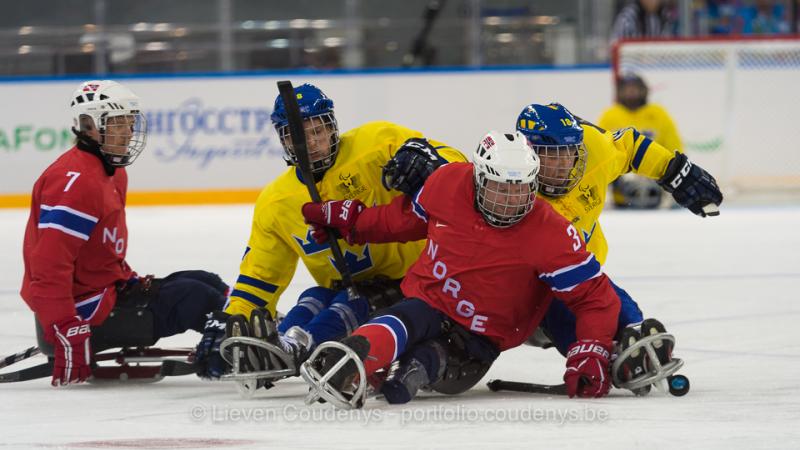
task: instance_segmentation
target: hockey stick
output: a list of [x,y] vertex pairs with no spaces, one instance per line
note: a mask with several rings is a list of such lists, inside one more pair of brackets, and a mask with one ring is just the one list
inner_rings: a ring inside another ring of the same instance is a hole
[[41,351],[38,346],[33,346],[21,352],[16,353],[6,357],[0,362],[0,369],[29,358],[38,355]]
[[488,381],[487,385],[491,391],[495,392],[500,391],[508,391],[534,393],[539,394],[562,395],[567,395],[566,386],[565,384],[550,385],[520,382],[507,381],[496,379]]
[[38,365],[12,372],[3,374],[0,374],[0,383],[20,382],[47,377],[52,375],[53,369],[53,363],[49,361]]
[[[130,372],[125,378],[136,379],[135,374],[147,373],[148,377],[160,379],[164,377],[188,375],[196,373],[197,368],[192,360],[191,349],[168,349],[151,348],[142,351],[134,350],[124,350],[98,354],[94,356],[94,361],[114,361],[120,366],[104,366],[96,367],[93,371],[93,376],[97,379],[120,379],[119,374],[125,372]],[[51,376],[53,371],[53,362],[49,361],[38,365],[12,372],[0,374],[0,383],[22,382]],[[161,363],[160,365],[148,366],[131,366],[127,364],[138,364],[145,362]],[[41,353],[37,347],[32,347],[37,349],[36,354]],[[21,352],[13,357],[21,355],[25,352]]]
[[[306,142],[305,132],[303,126],[303,121],[291,82],[287,80],[276,82],[286,110],[292,145],[301,175],[313,202],[322,203],[321,197],[316,187],[314,179]],[[348,293],[348,297],[352,300],[358,296],[353,283],[351,274],[338,242],[340,238],[338,231],[326,227],[326,232],[332,237],[329,242],[335,265],[342,277],[342,281]]]

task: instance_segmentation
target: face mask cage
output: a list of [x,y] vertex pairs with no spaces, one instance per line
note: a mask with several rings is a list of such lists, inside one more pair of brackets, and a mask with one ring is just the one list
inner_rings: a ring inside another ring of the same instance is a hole
[[[333,113],[325,113],[320,115],[305,119],[304,124],[310,120],[313,126],[305,128],[305,132],[307,143],[323,140],[328,136],[329,148],[329,153],[321,152],[314,152],[311,146],[307,145],[310,160],[312,168],[312,173],[320,173],[325,171],[332,166],[335,161],[338,150],[339,136],[338,125]],[[278,127],[278,133],[285,152],[285,157],[289,163],[296,166],[298,164],[294,151],[290,132],[288,124]]]
[[482,174],[475,178],[476,190],[476,199],[477,207],[488,224],[498,228],[507,228],[519,222],[532,210],[537,189],[537,182],[533,181],[529,183],[497,182],[491,182]]
[[584,143],[573,145],[547,145],[530,143],[540,160],[539,183],[539,192],[550,197],[563,196],[572,190],[580,181],[585,173],[587,156],[587,151]]
[[132,110],[126,114],[110,116],[106,115],[101,116],[98,130],[100,137],[100,150],[108,164],[117,167],[123,167],[132,164],[144,150],[146,144],[147,130],[147,124],[145,116],[137,110]]

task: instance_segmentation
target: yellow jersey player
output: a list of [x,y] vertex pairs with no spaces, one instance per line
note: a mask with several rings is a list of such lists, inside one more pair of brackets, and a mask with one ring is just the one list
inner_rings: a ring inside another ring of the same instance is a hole
[[[648,102],[649,88],[640,76],[633,74],[627,74],[620,77],[616,85],[616,102],[601,115],[598,124],[603,129],[613,131],[631,127],[670,150],[683,151],[682,142],[675,124],[667,110],[660,105]],[[662,202],[663,192],[655,181],[632,174],[624,174],[612,184],[612,199],[615,205],[620,208],[645,209],[657,208]]]
[[[281,141],[289,168],[261,191],[256,203],[250,238],[240,265],[240,273],[224,311],[210,314],[204,335],[196,350],[200,376],[214,378],[221,376],[229,367],[219,355],[219,345],[228,333],[264,337],[297,361],[305,356],[312,347],[324,341],[344,337],[367,320],[370,310],[386,306],[403,297],[398,285],[409,267],[420,255],[424,242],[352,245],[340,240],[343,255],[361,296],[350,300],[341,283],[342,277],[335,267],[329,245],[316,243],[311,234],[323,230],[310,230],[301,213],[302,204],[312,201],[303,182],[289,133],[287,115],[282,99],[278,95],[271,118]],[[383,169],[394,155],[401,160],[419,160],[415,167],[431,171],[440,163],[467,160],[460,152],[439,142],[425,140],[419,132],[388,122],[370,122],[340,135],[331,99],[315,86],[304,84],[295,88],[307,141],[307,147],[317,188],[322,198],[358,200],[367,205],[385,205],[401,193],[383,187]],[[275,317],[278,300],[293,278],[298,261],[302,261],[318,285],[303,292],[297,303],[280,322],[276,335],[271,318]],[[245,361],[246,370],[276,370],[275,358],[262,354]],[[434,159],[438,164],[426,163]]]
[[[622,174],[632,172],[657,180],[659,185],[673,196],[678,203],[701,217],[719,214],[711,205],[720,205],[723,198],[714,178],[700,167],[692,164],[684,154],[671,151],[630,127],[613,134],[576,117],[560,104],[552,103],[547,105],[533,104],[526,106],[517,118],[516,128],[527,137],[540,159],[539,183],[537,200],[545,200],[576,228],[587,247],[601,265],[605,263],[608,251],[608,245],[598,220],[605,203],[608,186]],[[451,394],[462,392],[477,383],[488,370],[490,365],[471,357],[469,349],[459,348],[459,338],[448,337],[445,341],[431,341],[426,345],[420,345],[401,359],[401,364],[383,384],[381,391],[389,402],[403,403],[412,398],[420,386],[428,385],[436,391]],[[555,346],[563,356],[576,340],[576,320],[571,310],[556,297],[551,303],[539,328],[529,339],[529,344],[546,347]],[[621,304],[615,340],[620,343],[619,353],[635,345],[649,345],[645,341],[635,344],[642,337],[666,332],[664,326],[655,319],[643,320],[642,312],[629,294],[611,281]],[[639,351],[636,358],[627,358],[613,377],[615,385],[621,387],[636,386],[635,393],[643,394],[649,391],[650,385],[640,386],[645,372],[645,351]],[[428,374],[419,369],[426,359],[441,358],[439,374]],[[656,351],[664,368],[671,358],[672,342],[666,341]],[[666,379],[669,373],[661,372],[650,379]]]

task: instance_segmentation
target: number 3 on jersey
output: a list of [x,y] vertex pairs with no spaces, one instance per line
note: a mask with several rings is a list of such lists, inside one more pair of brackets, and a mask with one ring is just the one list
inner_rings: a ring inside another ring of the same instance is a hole
[[572,246],[574,251],[578,251],[581,247],[582,243],[580,237],[580,235],[576,228],[570,223],[567,228],[567,235],[571,237],[574,241]]

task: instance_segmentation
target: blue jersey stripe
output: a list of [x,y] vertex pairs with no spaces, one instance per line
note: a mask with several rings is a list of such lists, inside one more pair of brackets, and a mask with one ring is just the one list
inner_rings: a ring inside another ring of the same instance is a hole
[[[642,141],[639,146],[632,162],[632,167],[637,170],[638,170],[641,163],[647,150],[652,142],[649,138],[643,137]],[[637,135],[639,134],[635,133]]]
[[419,202],[419,198],[424,188],[424,185],[417,193],[412,200],[412,209],[415,214],[421,219],[428,223],[428,217],[427,213],[424,209]]
[[85,237],[88,241],[88,237],[93,230],[97,222],[93,217],[79,212],[79,211],[65,209],[61,207],[50,207],[45,205],[41,205],[39,221],[39,227],[44,228],[51,227],[61,229],[71,230],[79,237]]
[[601,266],[592,254],[587,260],[580,264],[563,269],[551,273],[539,275],[539,278],[550,286],[553,290],[562,291],[570,290],[579,284],[596,276],[601,270]]
[[257,306],[262,307],[266,307],[267,301],[264,300],[253,294],[240,290],[236,289],[231,293],[231,297],[238,297],[243,299]]
[[90,298],[84,300],[76,304],[76,311],[81,318],[85,320],[90,320],[98,310],[100,303],[104,296],[106,291],[104,290],[103,292]]
[[254,287],[265,291],[271,293],[275,293],[279,287],[275,285],[255,278],[244,275],[239,275],[237,282],[246,285]]
[[408,338],[406,329],[404,324],[398,317],[391,315],[382,315],[369,321],[370,324],[381,324],[391,329],[397,339],[395,356],[402,354],[405,350],[406,345]]

